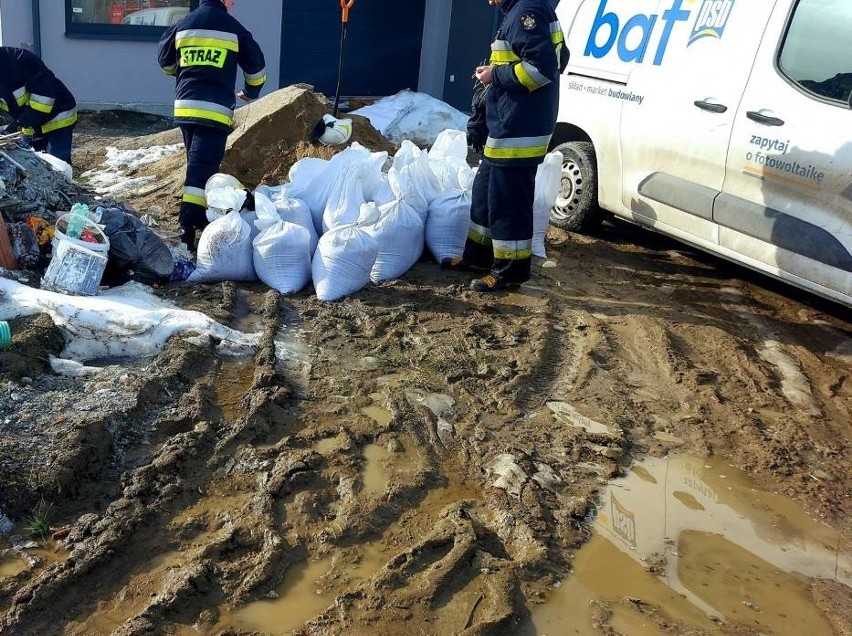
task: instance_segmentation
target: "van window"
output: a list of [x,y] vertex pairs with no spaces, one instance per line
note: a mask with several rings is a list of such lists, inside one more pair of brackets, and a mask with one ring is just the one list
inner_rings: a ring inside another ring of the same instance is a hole
[[782,72],[804,89],[819,96],[848,103],[852,86],[852,47],[849,42],[852,31],[852,2],[848,0],[800,0],[795,8],[780,55],[779,64]]

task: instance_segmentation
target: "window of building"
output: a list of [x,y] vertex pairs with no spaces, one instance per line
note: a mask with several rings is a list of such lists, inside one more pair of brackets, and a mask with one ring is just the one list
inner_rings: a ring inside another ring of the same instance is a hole
[[73,37],[86,37],[143,40],[156,40],[161,36],[165,29],[180,20],[198,5],[198,0],[66,0],[66,35]]
[[852,49],[849,45],[849,35],[852,31],[852,3],[848,0],[801,0],[796,6],[780,55],[779,64],[782,71],[791,80],[807,91],[820,97],[848,103],[852,89]]

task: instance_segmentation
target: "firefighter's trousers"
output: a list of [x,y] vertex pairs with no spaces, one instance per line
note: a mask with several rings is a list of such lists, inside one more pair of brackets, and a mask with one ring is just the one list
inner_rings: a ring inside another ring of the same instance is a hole
[[185,145],[187,158],[187,167],[185,183],[179,219],[183,232],[182,241],[190,247],[194,246],[196,230],[202,230],[207,224],[205,186],[209,178],[219,171],[224,156],[228,133],[227,131],[207,126],[190,124],[180,125]]
[[537,166],[505,167],[493,164],[485,160],[480,166],[474,181],[472,195],[471,222],[463,260],[472,265],[491,269],[492,274],[512,284],[527,282],[530,277],[533,228],[533,207]]
[[68,126],[52,131],[46,135],[32,139],[31,145],[34,150],[45,152],[64,161],[70,165],[71,161],[73,132],[74,126]]

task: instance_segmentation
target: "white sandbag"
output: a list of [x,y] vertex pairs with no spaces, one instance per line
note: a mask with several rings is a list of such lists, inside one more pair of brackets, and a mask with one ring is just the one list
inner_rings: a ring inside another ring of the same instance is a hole
[[[283,294],[295,293],[303,289],[311,279],[311,235],[307,228],[298,224],[279,220],[263,228],[253,242],[253,261],[258,278],[267,285]],[[260,225],[264,223],[259,219]]]
[[187,280],[191,283],[207,283],[223,281],[250,281],[255,279],[251,238],[251,229],[238,211],[232,211],[213,222],[204,229],[199,240],[196,269]]
[[288,173],[288,177],[289,185],[294,189],[299,188],[305,193],[314,180],[322,175],[329,165],[329,161],[324,159],[311,157],[306,157],[295,162],[291,167]]
[[[425,201],[427,206],[442,193],[440,185],[431,167],[428,154],[409,141],[404,141],[394,157],[390,171],[395,171],[399,178],[409,180],[412,186]],[[415,202],[415,206],[419,211],[419,207]],[[401,198],[396,191],[397,198]]]
[[370,199],[378,205],[382,205],[396,200],[396,197],[390,185],[389,175],[383,173],[381,179],[381,183]]
[[[235,210],[241,210],[247,197],[247,192],[243,189],[234,187],[226,184],[226,186],[217,186],[209,188],[206,192],[207,209],[206,214],[207,220],[211,223],[225,215],[229,212]],[[208,181],[213,185],[220,182],[214,180],[215,175]],[[224,178],[228,175],[218,175]]]
[[276,199],[281,197],[286,185],[270,186],[266,184],[261,184],[255,189],[255,193],[259,193],[262,194],[275,203]]
[[297,198],[285,198],[274,201],[276,207],[277,213],[281,220],[299,225],[308,230],[310,235],[310,254],[313,255],[317,245],[319,237],[314,227],[311,213],[306,203]]
[[361,289],[369,283],[371,270],[378,256],[378,245],[375,239],[356,223],[332,229],[321,237],[312,262],[312,277],[317,296],[321,301],[333,301],[344,297]]
[[365,200],[374,200],[375,195],[381,186],[383,179],[383,169],[388,160],[388,152],[377,152],[371,154],[369,158],[357,164],[358,175],[360,179]]
[[437,198],[430,206],[425,225],[425,237],[426,243],[435,258],[439,263],[448,258],[457,258],[463,256],[466,241],[470,225],[470,211],[472,200],[472,172],[461,178],[463,189],[457,190],[451,190]]
[[421,216],[425,221],[429,205],[443,193],[438,179],[433,172],[426,153],[421,153],[409,163],[396,164],[391,167],[388,174],[390,186],[396,200],[403,200],[410,204]]
[[440,161],[434,161],[430,160],[430,165],[439,182],[441,192],[444,193],[450,190],[454,190],[465,189],[462,184],[472,180],[472,170],[465,159],[456,157],[448,157]]
[[427,153],[422,153],[413,162],[402,169],[403,174],[407,174],[414,186],[422,195],[428,205],[443,193],[437,178],[432,170]]
[[532,246],[532,252],[534,256],[547,259],[545,243],[545,238],[549,225],[551,210],[558,196],[561,185],[561,174],[563,157],[560,152],[554,151],[545,156],[543,163],[538,168],[535,181],[534,214],[534,226]]
[[466,160],[468,152],[467,137],[466,133],[459,130],[450,129],[446,129],[439,134],[428,153],[430,161],[435,162],[440,162],[450,158],[454,158]]
[[412,142],[408,140],[404,140],[395,154],[392,163],[392,167],[399,169],[414,162],[423,152],[423,151]]
[[422,218],[413,208],[403,201],[398,200],[378,207],[379,219],[374,223],[364,228],[378,243],[378,253],[376,261],[371,270],[370,279],[376,283],[401,277],[418,261],[423,252],[425,229]]
[[361,206],[366,200],[363,190],[362,183],[358,170],[354,169],[344,177],[341,186],[329,200],[322,217],[322,228],[323,234],[331,229],[342,226],[352,224],[358,221]]
[[372,153],[357,142],[334,156],[327,164],[323,171],[310,180],[309,187],[302,192],[297,189],[290,189],[289,194],[306,202],[311,210],[314,219],[317,232],[322,232],[322,216],[330,197],[339,192],[344,178],[350,171],[352,166],[369,160]]
[[417,188],[415,184],[411,179],[406,166],[399,168],[392,166],[388,173],[389,186],[394,200],[402,200],[407,202],[421,217],[425,221],[428,211],[429,205],[424,196]]

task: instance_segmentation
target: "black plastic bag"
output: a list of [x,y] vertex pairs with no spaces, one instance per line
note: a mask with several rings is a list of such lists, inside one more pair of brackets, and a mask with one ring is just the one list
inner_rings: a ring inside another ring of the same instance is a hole
[[174,270],[174,258],[169,248],[162,239],[134,215],[119,208],[99,208],[95,211],[100,213],[100,223],[110,241],[107,266],[102,284],[111,285],[120,285],[132,280],[148,284],[168,281]]
[[477,82],[475,87],[471,106],[472,112],[467,124],[467,144],[478,153],[482,152],[488,137],[488,132],[486,120],[486,100],[488,87],[479,82]]

